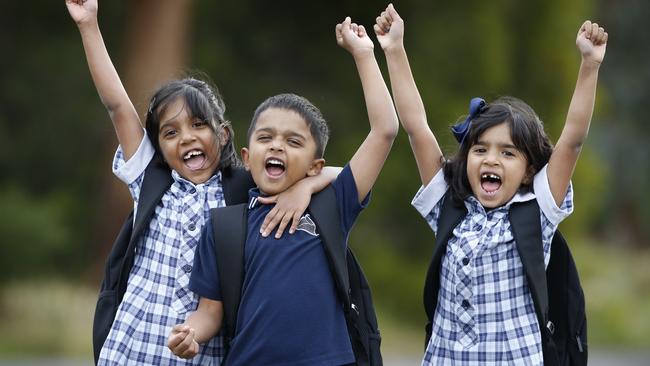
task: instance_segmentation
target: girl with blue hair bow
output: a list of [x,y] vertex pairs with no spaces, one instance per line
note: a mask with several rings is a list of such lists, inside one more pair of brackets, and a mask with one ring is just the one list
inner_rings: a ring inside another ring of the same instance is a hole
[[608,35],[598,24],[585,21],[577,33],[576,45],[582,57],[578,79],[561,136],[555,146],[550,142],[536,113],[524,101],[511,97],[504,97],[488,103],[477,97],[471,101],[469,114],[465,121],[452,127],[452,131],[459,143],[459,151],[450,159],[445,159],[434,135],[428,125],[423,104],[412,75],[403,43],[404,21],[390,4],[377,18],[374,28],[386,56],[396,107],[402,124],[409,137],[423,185],[417,193],[412,203],[437,234],[442,204],[446,195],[468,212],[453,230],[441,261],[439,290],[430,337],[422,365],[473,364],[517,364],[538,365],[544,363],[540,329],[520,258],[517,252],[508,212],[512,203],[536,200],[538,204],[545,266],[549,263],[551,241],[559,223],[573,211],[571,178],[591,121],[599,68],[604,57]]

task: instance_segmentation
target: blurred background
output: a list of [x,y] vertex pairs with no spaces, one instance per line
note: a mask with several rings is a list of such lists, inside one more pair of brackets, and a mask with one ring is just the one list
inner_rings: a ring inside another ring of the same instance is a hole
[[[447,154],[457,147],[447,128],[466,112],[470,97],[481,96],[490,100],[502,95],[514,95],[528,102],[542,118],[553,141],[558,140],[581,60],[574,41],[578,27],[587,18],[603,24],[611,36],[600,76],[597,102],[590,134],[574,176],[576,211],[561,226],[572,247],[586,293],[590,349],[597,359],[650,363],[650,194],[650,152],[647,105],[650,100],[649,4],[646,0],[398,1],[394,4],[406,22],[405,46],[427,110],[429,123]],[[28,359],[64,360],[91,364],[91,322],[103,265],[117,230],[133,204],[125,186],[111,174],[110,163],[117,143],[111,122],[92,85],[77,28],[69,16],[63,1],[3,1],[0,15],[0,121],[0,364]],[[301,1],[100,0],[99,19],[106,45],[136,107],[142,114],[153,91],[168,80],[199,71],[210,77],[223,94],[240,148],[254,108],[269,95],[291,91],[314,101],[328,120],[333,134],[326,155],[328,165],[344,165],[367,133],[368,125],[361,87],[351,55],[336,45],[333,27],[347,15],[370,29],[386,2],[374,0],[338,1]],[[422,354],[424,315],[421,298],[424,276],[433,247],[433,234],[409,203],[419,186],[419,178],[406,135],[401,131],[374,191],[372,203],[357,223],[351,239],[372,286],[384,339],[383,350],[388,364],[417,364]],[[383,54],[375,41],[376,55],[387,77]]]

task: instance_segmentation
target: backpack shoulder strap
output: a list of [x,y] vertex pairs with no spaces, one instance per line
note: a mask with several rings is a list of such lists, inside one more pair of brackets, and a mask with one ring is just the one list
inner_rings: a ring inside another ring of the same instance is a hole
[[247,204],[232,205],[211,210],[211,217],[217,266],[224,310],[223,333],[228,342],[235,335],[237,314],[240,301],[241,291],[244,278],[244,248],[246,236],[247,218]]
[[424,290],[424,306],[430,324],[432,322],[436,306],[440,283],[439,276],[441,260],[446,250],[447,243],[453,232],[453,230],[460,222],[467,213],[467,210],[462,202],[458,202],[453,199],[451,194],[447,192],[444,197],[438,222],[438,228],[436,238],[436,246],[426,276]]
[[239,167],[228,167],[223,169],[222,170],[222,184],[224,196],[227,205],[233,205],[247,202],[249,189],[255,187],[255,184],[250,173],[244,169]]
[[346,251],[343,245],[345,238],[341,229],[340,220],[335,191],[333,187],[330,185],[320,192],[313,195],[309,206],[309,210],[312,214],[312,218],[318,227],[335,282],[338,294],[344,306],[344,311],[348,312],[351,306],[350,296],[349,292],[350,286],[346,255]]
[[150,218],[163,195],[171,185],[173,181],[169,167],[163,161],[156,153],[145,171],[142,185],[138,202],[137,211],[131,240],[139,236],[148,223]]
[[547,286],[546,273],[541,232],[541,224],[538,203],[534,200],[525,202],[512,204],[509,211],[509,219],[511,223],[514,237],[522,264],[524,269],[533,300],[540,327],[547,327],[549,307],[549,300]]

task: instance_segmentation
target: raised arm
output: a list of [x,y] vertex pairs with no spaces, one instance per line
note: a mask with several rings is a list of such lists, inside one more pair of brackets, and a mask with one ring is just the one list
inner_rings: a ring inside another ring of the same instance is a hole
[[398,119],[391,98],[374,55],[374,46],[363,26],[353,24],[348,16],[344,22],[336,26],[336,35],[337,43],[352,54],[361,80],[371,128],[369,134],[351,159],[349,164],[355,179],[360,202],[366,197],[376,180],[387,157],[398,130]]
[[86,57],[92,78],[101,100],[108,111],[116,132],[118,140],[123,150],[126,160],[134,155],[144,135],[143,129],[137,113],[125,90],[109,56],[99,29],[97,17],[98,5],[97,0],[66,0],[66,5],[71,16],[77,25],[81,35]]
[[560,205],[565,197],[569,183],[582,147],[588,133],[594,106],[598,75],[598,71],[605,54],[608,35],[598,24],[587,21],[582,24],[578,32],[576,44],[581,54],[582,59],[575,89],[569,108],[564,128],[551,156],[547,169],[550,188],[556,204]]
[[429,127],[423,103],[412,74],[403,42],[404,28],[404,22],[391,3],[376,19],[374,30],[386,57],[393,95],[398,113],[403,127],[408,135],[423,185],[427,184],[442,167],[442,152],[433,133]]
[[187,359],[194,357],[199,352],[199,344],[207,342],[217,334],[221,327],[223,316],[223,302],[200,297],[197,310],[189,315],[185,323],[176,325],[172,329],[168,338],[167,346],[176,356]]

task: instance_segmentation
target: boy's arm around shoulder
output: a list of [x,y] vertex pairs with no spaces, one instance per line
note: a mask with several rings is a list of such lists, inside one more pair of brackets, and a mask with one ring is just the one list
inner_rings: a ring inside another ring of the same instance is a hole
[[576,85],[567,114],[565,126],[549,160],[548,167],[548,175],[549,183],[554,200],[558,206],[562,203],[566,194],[570,180],[589,129],[594,107],[599,68],[604,58],[608,35],[598,24],[587,21],[582,24],[578,32],[576,43],[582,57],[580,68]]
[[373,43],[368,36],[363,26],[356,26],[348,16],[343,23],[337,25],[336,29],[337,43],[351,53],[354,59],[362,85],[371,129],[368,135],[350,160],[349,164],[356,183],[359,202],[363,201],[373,186],[386,160],[398,131],[398,120],[392,100],[374,55]]

